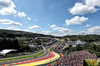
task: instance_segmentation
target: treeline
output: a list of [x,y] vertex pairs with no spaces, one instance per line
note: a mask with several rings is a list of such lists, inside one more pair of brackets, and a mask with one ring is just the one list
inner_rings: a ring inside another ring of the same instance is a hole
[[71,41],[75,41],[80,39],[81,41],[92,42],[96,41],[100,41],[100,35],[68,35],[61,38],[69,38]]
[[8,37],[6,38],[10,38],[21,37],[29,37],[27,38],[32,37],[34,38],[35,37],[55,37],[50,35],[38,34],[29,32],[19,31],[8,30],[0,29],[0,37],[4,38]]
[[19,40],[15,40],[5,39],[0,39],[0,50],[7,49],[19,49],[20,47],[18,41]]
[[96,45],[92,42],[93,43],[87,43],[83,45],[78,44],[80,45],[76,45],[76,47],[70,47],[66,48],[63,50],[64,52],[68,50],[69,53],[75,51],[87,50],[91,53],[95,53],[99,58],[100,56],[100,45]]
[[[19,43],[17,39],[13,40],[7,39],[0,39],[0,51],[4,49],[17,49],[19,53],[20,52],[24,52],[27,51],[25,52],[30,51],[35,51],[43,49],[42,48],[42,47],[37,48],[39,47],[36,48],[33,48],[33,49],[28,46],[28,44],[24,46],[24,45]],[[41,42],[37,40],[35,41],[39,44],[41,44]]]

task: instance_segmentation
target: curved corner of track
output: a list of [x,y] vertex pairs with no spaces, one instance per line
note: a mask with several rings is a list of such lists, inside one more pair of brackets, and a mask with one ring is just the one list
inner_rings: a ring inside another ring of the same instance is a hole
[[60,55],[54,52],[49,51],[49,54],[47,56],[36,59],[22,62],[18,63],[16,63],[12,66],[38,66],[47,64],[52,62],[55,61],[60,58]]

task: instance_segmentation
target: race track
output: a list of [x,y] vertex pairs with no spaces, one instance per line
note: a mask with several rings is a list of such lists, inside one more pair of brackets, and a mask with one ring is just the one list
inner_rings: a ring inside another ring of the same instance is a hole
[[33,66],[42,65],[52,62],[56,60],[60,57],[60,55],[54,52],[49,51],[49,54],[47,56],[36,59],[25,61],[14,63],[3,65],[0,66]]

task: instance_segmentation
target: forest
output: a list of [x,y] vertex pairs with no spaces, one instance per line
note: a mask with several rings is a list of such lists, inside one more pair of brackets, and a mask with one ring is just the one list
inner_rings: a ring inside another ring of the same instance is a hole
[[61,37],[63,38],[69,38],[71,42],[72,41],[80,40],[83,41],[91,43],[90,42],[100,41],[100,35],[94,35],[90,34],[92,35],[69,35]]
[[19,49],[20,47],[17,39],[13,40],[7,39],[0,39],[0,50],[5,49]]
[[98,56],[96,57],[100,57],[100,45],[96,45],[92,42],[93,43],[87,43],[83,45],[79,44],[75,46],[77,47],[69,47],[64,49],[63,52],[68,51],[68,53],[76,51],[86,50],[90,52],[90,53],[94,53]]
[[40,34],[38,33],[39,34],[30,32],[18,31],[10,30],[0,29],[0,37],[3,38],[10,38],[23,37],[28,37],[26,38],[34,37],[32,38],[37,37],[53,37],[55,36],[49,35]]

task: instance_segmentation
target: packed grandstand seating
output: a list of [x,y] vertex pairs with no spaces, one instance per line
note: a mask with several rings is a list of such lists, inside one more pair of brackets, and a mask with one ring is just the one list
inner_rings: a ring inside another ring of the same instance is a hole
[[55,62],[56,63],[51,66],[83,66],[84,61],[82,60],[87,59],[96,59],[97,58],[95,54],[91,54],[86,50],[82,51],[79,51],[71,52],[66,56],[61,57],[60,59]]

